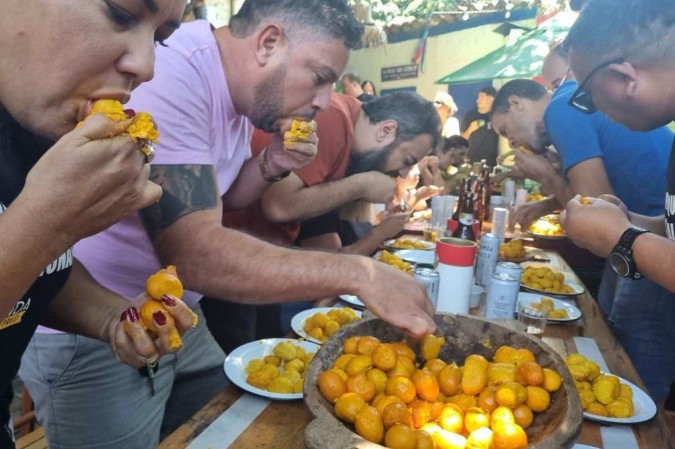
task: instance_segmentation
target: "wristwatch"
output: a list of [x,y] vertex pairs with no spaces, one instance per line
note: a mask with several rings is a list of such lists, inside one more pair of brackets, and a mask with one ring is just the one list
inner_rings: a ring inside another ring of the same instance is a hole
[[650,231],[637,227],[633,227],[624,231],[619,241],[610,254],[609,261],[612,268],[619,276],[635,280],[643,279],[643,275],[637,271],[636,263],[632,255],[632,246],[636,238],[640,235]]
[[291,171],[287,171],[275,176],[271,174],[271,173],[267,164],[267,148],[265,148],[262,153],[259,165],[261,173],[265,181],[270,183],[277,182],[289,176]]

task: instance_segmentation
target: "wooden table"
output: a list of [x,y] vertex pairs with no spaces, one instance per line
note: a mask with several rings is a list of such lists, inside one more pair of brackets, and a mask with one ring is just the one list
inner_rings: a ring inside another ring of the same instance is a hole
[[[543,340],[564,356],[577,352],[572,339],[576,336],[591,337],[595,340],[611,372],[628,380],[644,389],[644,385],[640,379],[630,359],[614,337],[601,314],[596,302],[589,294],[585,293],[577,297],[577,305],[583,313],[583,319],[573,323],[547,326]],[[269,449],[304,449],[304,429],[313,417],[301,401],[294,402],[271,402],[227,449],[264,448]],[[187,422],[162,442],[157,449],[184,449],[217,418],[237,401],[245,393],[231,385],[218,395]],[[641,449],[675,448],[674,440],[668,429],[663,412],[660,410],[656,417],[647,422],[630,426]],[[620,449],[618,448],[603,448],[600,432],[601,425],[588,420],[584,420],[579,443],[606,449]],[[564,271],[569,271],[569,267],[561,257],[551,251],[551,265]],[[194,449],[226,449],[225,447],[214,446]]]

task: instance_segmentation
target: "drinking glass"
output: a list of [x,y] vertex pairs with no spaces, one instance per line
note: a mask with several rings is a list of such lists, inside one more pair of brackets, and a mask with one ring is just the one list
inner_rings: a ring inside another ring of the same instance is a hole
[[432,243],[436,243],[437,239],[444,236],[442,231],[442,227],[434,225],[430,222],[425,225],[423,231],[423,238],[424,240]]
[[526,332],[534,336],[541,338],[547,324],[548,312],[547,310],[541,310],[531,307],[529,304],[519,303],[517,309],[518,321],[522,322],[526,327]]

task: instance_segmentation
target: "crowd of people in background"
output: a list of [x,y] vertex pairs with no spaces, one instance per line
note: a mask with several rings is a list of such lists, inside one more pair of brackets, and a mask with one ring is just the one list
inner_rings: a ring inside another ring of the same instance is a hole
[[[111,1],[104,13],[85,2],[67,1],[52,3],[11,1],[0,18],[0,61],[0,254],[1,314],[19,317],[0,329],[0,449],[14,448],[9,411],[12,379],[19,373],[34,399],[36,416],[45,429],[50,448],[136,448],[152,448],[228,384],[221,367],[226,353],[247,341],[286,334],[291,315],[322,300],[347,293],[358,296],[374,314],[418,338],[434,331],[433,309],[423,285],[369,258],[384,241],[399,234],[412,212],[425,208],[431,196],[456,194],[473,161],[498,166],[500,136],[508,141],[516,162],[502,177],[536,180],[547,198],[512,211],[511,222],[526,227],[538,217],[556,210],[570,239],[603,259],[600,308],[656,401],[664,401],[675,378],[675,279],[668,271],[675,262],[675,145],[673,133],[663,126],[675,119],[675,10],[669,0],[589,0],[564,42],[555,42],[541,69],[544,86],[532,80],[511,80],[498,90],[489,85],[477,92],[476,107],[457,119],[458,108],[450,92],[438,92],[431,101],[409,91],[378,95],[374,85],[346,69],[350,50],[358,46],[363,29],[345,0],[246,0],[228,26],[214,29],[204,20],[179,26],[184,0],[131,0],[134,23],[119,27],[119,12]],[[130,108],[150,111],[162,134],[161,147],[152,165],[120,126],[98,115],[78,126],[94,100],[106,97],[127,101]],[[186,291],[183,301],[166,300],[173,320],[155,318],[161,338],[154,341],[138,322],[138,304],[148,275],[168,264],[178,265]],[[294,118],[315,120],[317,128],[305,142],[289,144],[282,138]],[[170,348],[165,337],[174,327],[184,334],[180,353]],[[43,270],[54,261],[63,261],[53,273]],[[192,313],[207,321],[194,329]],[[38,75],[48,71],[54,75],[48,83]],[[20,38],[22,29],[30,29],[30,39]],[[150,389],[147,369],[155,370]],[[371,204],[383,205],[378,215]],[[582,206],[580,196],[592,198]]]

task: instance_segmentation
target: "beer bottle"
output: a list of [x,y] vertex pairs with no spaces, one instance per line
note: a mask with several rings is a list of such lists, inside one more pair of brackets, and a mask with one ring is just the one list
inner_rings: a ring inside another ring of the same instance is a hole
[[462,204],[465,200],[466,196],[471,192],[471,187],[472,177],[468,176],[463,178],[458,199],[458,203],[455,211],[452,216],[452,220],[457,221],[459,220],[459,215]]
[[482,171],[483,166],[481,162],[474,162],[472,166],[472,173],[471,171],[472,176],[477,177],[475,178],[480,178]]
[[485,221],[489,219],[491,194],[490,169],[490,167],[484,165],[481,180],[482,184],[481,189],[481,199],[483,210],[483,215],[482,220]]
[[463,201],[460,202],[458,209],[459,214],[458,225],[452,234],[453,237],[476,241],[476,236],[473,229],[474,217],[474,206],[475,194],[467,192]]

